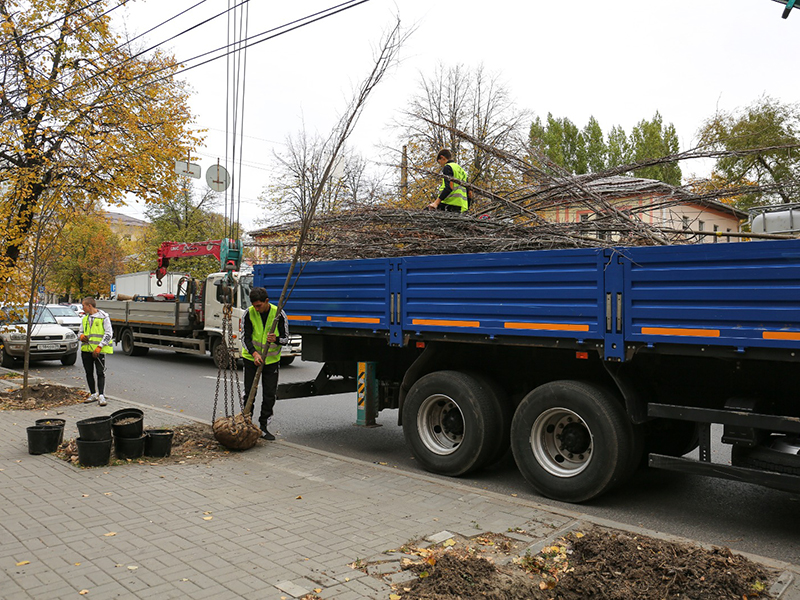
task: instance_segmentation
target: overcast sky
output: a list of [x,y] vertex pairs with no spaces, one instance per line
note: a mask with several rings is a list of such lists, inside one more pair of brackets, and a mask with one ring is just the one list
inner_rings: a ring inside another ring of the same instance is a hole
[[[352,95],[352,89],[368,74],[379,38],[398,14],[404,26],[417,28],[401,52],[402,61],[374,93],[350,144],[365,156],[380,160],[378,144],[393,142],[388,126],[416,90],[421,74],[432,77],[437,65],[474,67],[482,63],[488,72],[499,76],[518,106],[544,118],[548,113],[569,118],[581,128],[592,114],[606,133],[615,124],[629,131],[639,121],[658,112],[678,129],[682,151],[692,146],[701,123],[719,110],[736,110],[767,94],[790,104],[800,100],[796,61],[800,40],[800,9],[782,20],[783,5],[771,0],[674,0],[657,2],[640,0],[516,0],[437,2],[429,0],[370,0],[343,12],[250,48],[247,56],[242,174],[237,180],[243,226],[250,229],[263,211],[256,199],[268,181],[272,153],[303,128],[327,136]],[[225,156],[226,100],[225,59],[185,72],[184,76],[195,91],[190,103],[199,127],[208,128],[206,146],[197,152],[203,172]],[[249,34],[254,35],[336,5],[343,0],[250,1]],[[199,0],[139,0],[114,13],[117,25],[136,35],[196,4]],[[166,44],[181,62],[226,44],[227,24],[223,16]],[[228,8],[229,0],[209,0],[146,36],[147,45],[158,43]],[[684,176],[707,170],[707,166],[683,163]],[[118,211],[142,217],[142,204],[133,204]]]

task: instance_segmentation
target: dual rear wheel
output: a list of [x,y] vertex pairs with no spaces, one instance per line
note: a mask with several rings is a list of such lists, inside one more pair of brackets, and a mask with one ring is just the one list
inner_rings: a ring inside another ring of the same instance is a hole
[[567,502],[583,502],[598,496],[628,478],[639,464],[643,449],[643,438],[640,430],[630,422],[620,398],[609,390],[595,384],[573,381],[554,381],[536,388],[523,399],[512,416],[511,406],[500,387],[484,376],[456,371],[440,371],[423,376],[413,385],[404,402],[402,411],[404,435],[415,457],[426,470],[449,476],[464,475],[496,462],[511,447],[516,462],[525,479],[542,495]]

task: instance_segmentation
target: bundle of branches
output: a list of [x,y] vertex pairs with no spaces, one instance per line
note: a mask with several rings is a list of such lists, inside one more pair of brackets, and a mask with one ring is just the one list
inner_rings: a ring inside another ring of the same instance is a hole
[[[525,183],[501,194],[469,183],[476,202],[467,215],[437,211],[367,208],[316,218],[308,233],[301,260],[323,260],[519,250],[600,247],[623,245],[656,245],[699,242],[719,233],[698,231],[682,226],[676,207],[687,202],[697,205],[710,205],[716,210],[729,210],[735,217],[743,214],[719,201],[737,194],[775,191],[758,185],[704,189],[698,194],[696,185],[680,187],[653,180],[620,176],[641,167],[694,158],[720,157],[726,152],[694,150],[588,175],[572,176],[543,156],[516,156],[481,142],[461,131],[435,123],[499,159]],[[295,221],[257,232],[253,246],[269,247],[270,260],[288,260],[303,221]],[[725,232],[727,238],[746,237],[775,238],[788,237],[778,235]],[[437,180],[441,174],[418,168],[417,172]],[[559,218],[558,210],[573,210],[571,219]],[[647,199],[638,204],[620,201],[631,197]],[[776,148],[757,148],[747,152],[753,155]],[[652,219],[655,213],[671,218]],[[578,211],[587,218],[574,219]]]
[[[535,224],[517,224],[511,218],[497,219],[487,214],[475,216],[435,211],[419,211],[366,208],[365,209],[316,218],[308,233],[301,255],[302,260],[325,260],[388,257],[416,255],[570,248],[603,247],[615,245],[639,245],[652,243],[651,239],[642,235],[633,219],[615,220],[610,219],[581,223],[560,223],[543,220]],[[269,247],[272,261],[286,260],[294,250],[299,221],[271,227],[268,237],[249,245]],[[686,236],[683,231],[670,234],[676,237]]]

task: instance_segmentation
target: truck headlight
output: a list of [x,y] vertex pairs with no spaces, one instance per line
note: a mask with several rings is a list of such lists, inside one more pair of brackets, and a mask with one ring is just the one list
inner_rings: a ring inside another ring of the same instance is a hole
[[12,340],[19,341],[24,341],[26,338],[26,334],[20,333],[15,333],[10,335],[10,339]]
[[76,334],[72,331],[70,329],[65,336],[66,341],[67,340],[73,340],[77,338]]

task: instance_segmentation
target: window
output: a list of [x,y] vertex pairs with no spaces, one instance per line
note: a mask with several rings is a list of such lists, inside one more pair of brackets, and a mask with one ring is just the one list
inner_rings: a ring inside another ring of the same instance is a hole
[[705,225],[704,221],[700,220],[698,223],[698,231],[704,231]]
[[683,223],[683,227],[686,231],[687,230],[690,228],[689,217],[687,216],[683,216],[682,219]]
[[[713,224],[713,230],[715,233],[719,231],[719,227],[716,223],[714,226]],[[716,243],[718,242],[718,235],[714,235],[716,236],[713,236],[713,242]]]

